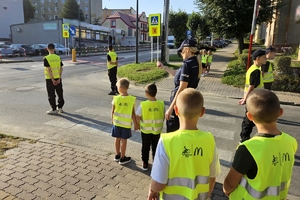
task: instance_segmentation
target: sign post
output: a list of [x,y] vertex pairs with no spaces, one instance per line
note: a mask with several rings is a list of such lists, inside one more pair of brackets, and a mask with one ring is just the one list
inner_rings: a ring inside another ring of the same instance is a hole
[[[149,36],[152,37],[157,37],[157,62],[158,60],[159,43],[159,38],[161,34],[161,14],[150,14],[149,17],[149,23],[148,21],[149,27]],[[151,47],[151,58],[153,58],[153,50]],[[152,43],[153,42],[153,38],[151,38]],[[152,44],[151,45],[152,47]]]
[[[67,47],[66,43],[67,45],[67,37],[68,39],[70,35],[69,32],[69,24],[62,24],[62,34],[64,39],[65,37],[65,47]],[[66,53],[67,55],[67,50]]]
[[[74,37],[76,34],[76,30],[75,26],[70,26],[68,32],[69,30],[69,33],[72,38],[72,46],[74,49]],[[70,51],[70,46],[68,48]]]

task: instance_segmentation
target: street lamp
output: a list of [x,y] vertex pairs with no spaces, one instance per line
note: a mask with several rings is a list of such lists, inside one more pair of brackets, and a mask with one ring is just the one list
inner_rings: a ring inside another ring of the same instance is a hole
[[139,22],[138,15],[138,6],[139,0],[137,0],[136,3],[136,58],[135,60],[137,64],[138,62],[138,50],[139,46],[138,48],[139,42],[139,30],[138,32],[139,27],[138,22]]
[[78,38],[79,50],[79,57],[81,54],[81,33],[80,18],[80,0],[78,3],[78,24],[79,34],[78,32],[79,36]]

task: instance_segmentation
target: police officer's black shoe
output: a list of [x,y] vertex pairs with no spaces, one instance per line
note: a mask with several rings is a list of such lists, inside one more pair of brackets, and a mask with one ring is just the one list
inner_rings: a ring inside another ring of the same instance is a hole
[[107,94],[109,95],[115,95],[116,94],[115,91],[112,91]]

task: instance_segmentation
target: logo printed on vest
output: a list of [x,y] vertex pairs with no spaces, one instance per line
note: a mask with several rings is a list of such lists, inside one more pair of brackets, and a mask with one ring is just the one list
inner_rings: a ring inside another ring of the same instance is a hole
[[[153,110],[154,112],[158,112],[160,110],[158,108],[154,108]],[[150,109],[147,111],[152,112],[152,108],[148,108]]]
[[184,151],[183,149],[182,155],[186,157],[192,156],[193,155],[189,152],[191,152],[189,148],[188,150],[185,145],[184,147]]
[[186,148],[186,146],[184,146],[184,151],[183,149],[182,155],[186,157],[195,156],[203,156],[203,148],[201,147],[196,147],[193,152],[194,152],[192,155],[191,151],[192,153],[191,149]]
[[124,105],[121,101],[119,104],[119,106],[128,106],[128,103],[125,102]]
[[273,157],[272,163],[275,167],[278,163],[278,159],[274,154]]
[[289,153],[283,153],[282,158],[282,162],[289,161],[290,161],[290,158]]
[[200,156],[203,156],[203,151],[202,147],[196,147],[194,151],[194,156],[198,155],[197,156],[199,155],[199,151],[200,152]]

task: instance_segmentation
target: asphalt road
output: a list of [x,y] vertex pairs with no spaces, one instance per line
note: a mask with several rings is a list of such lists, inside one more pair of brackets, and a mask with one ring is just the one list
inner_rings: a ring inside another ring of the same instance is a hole
[[[64,109],[67,112],[58,116],[49,116],[44,113],[50,109],[47,98],[42,62],[0,64],[0,132],[10,134],[37,139],[45,139],[57,141],[61,143],[69,143],[102,151],[113,152],[113,141],[110,136],[111,122],[110,114],[112,97],[107,95],[109,91],[109,82],[106,74],[105,55],[90,57],[80,58],[80,60],[89,60],[89,64],[76,65],[65,63],[63,76],[64,94],[66,103]],[[224,177],[227,173],[234,155],[235,150],[239,140],[239,135],[242,119],[244,115],[244,106],[237,106],[237,100],[210,96],[205,96],[205,100],[206,114],[200,119],[198,124],[200,129],[210,131],[214,134],[217,145],[222,166],[222,173],[218,178],[218,182],[223,182]],[[299,117],[300,107],[282,106],[285,111],[278,124],[280,129],[292,135],[300,141],[299,129],[300,125],[300,119]],[[298,148],[290,193],[294,195],[300,196],[300,151]],[[127,153],[140,163],[140,148],[141,138],[137,131],[129,141]],[[131,85],[129,92],[137,97],[138,102],[144,99],[144,94],[142,86],[135,85]],[[121,64],[134,62],[135,58],[135,53],[119,54]],[[170,93],[171,91],[161,89],[158,93],[158,98],[166,101],[167,106]],[[145,61],[150,59],[150,52],[140,52],[139,61]]]

